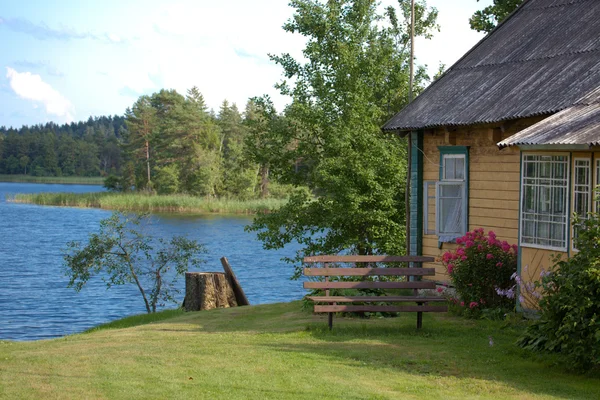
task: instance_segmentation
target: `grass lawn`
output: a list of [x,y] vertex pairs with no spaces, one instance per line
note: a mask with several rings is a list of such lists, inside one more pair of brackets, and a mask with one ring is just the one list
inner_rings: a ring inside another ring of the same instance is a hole
[[[300,311],[300,302],[185,313],[171,310],[150,324],[147,316],[130,318],[85,333],[54,340],[34,342],[0,342],[0,398],[70,399],[361,399],[600,399],[600,376],[575,376],[562,369],[559,358],[534,356],[517,348],[514,343],[521,328],[503,326],[502,322],[470,321],[444,314],[425,315],[423,331],[415,331],[415,314],[405,314],[398,318],[364,320],[336,317],[332,333],[327,330],[326,317]],[[488,345],[490,335],[495,345]]]

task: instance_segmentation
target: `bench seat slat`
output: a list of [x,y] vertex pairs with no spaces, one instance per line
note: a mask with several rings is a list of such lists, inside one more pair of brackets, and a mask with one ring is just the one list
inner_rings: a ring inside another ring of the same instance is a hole
[[335,303],[336,302],[342,303],[361,302],[443,302],[448,301],[442,297],[430,297],[408,296],[308,296],[309,299],[315,302]]
[[304,276],[431,276],[435,275],[435,268],[304,268]]
[[435,258],[424,256],[360,256],[356,255],[346,256],[324,255],[320,256],[311,256],[305,257],[303,261],[306,263],[333,262],[434,262]]
[[363,281],[359,282],[304,282],[304,288],[307,289],[383,289],[436,289],[436,284],[432,281],[398,282]]
[[448,306],[431,306],[427,305],[419,306],[387,306],[365,305],[314,305],[314,312],[318,313],[325,312],[331,313],[332,312],[448,312]]

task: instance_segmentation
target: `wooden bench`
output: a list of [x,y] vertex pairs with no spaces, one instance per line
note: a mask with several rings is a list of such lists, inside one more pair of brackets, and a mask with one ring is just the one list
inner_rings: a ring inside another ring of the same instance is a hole
[[[369,267],[369,264],[394,262],[411,263],[421,266],[423,262],[433,262],[435,258],[418,256],[335,256],[326,255],[305,257],[304,264],[323,263],[323,268],[304,268],[304,275],[310,277],[324,277],[324,281],[310,281],[304,282],[304,289],[325,289],[325,296],[308,296],[314,303],[314,313],[328,313],[329,330],[333,327],[333,313],[340,312],[417,312],[417,329],[422,328],[422,312],[447,312],[447,306],[430,306],[429,302],[446,302],[445,298],[437,296],[424,297],[419,295],[419,289],[437,289],[434,281],[421,281],[420,277],[435,275],[435,269],[418,267],[408,268],[387,268]],[[330,295],[330,289],[413,289],[413,295],[405,296],[344,296]],[[343,276],[364,277],[373,277],[376,279],[357,281],[330,281],[329,277],[345,277]],[[330,263],[367,263],[367,268],[353,267],[349,268],[337,267],[330,267]],[[392,302],[398,303],[415,302],[417,305],[382,305],[370,304],[369,303]],[[406,277],[406,280],[388,281],[378,280],[382,277]],[[368,303],[359,305],[354,303]]]

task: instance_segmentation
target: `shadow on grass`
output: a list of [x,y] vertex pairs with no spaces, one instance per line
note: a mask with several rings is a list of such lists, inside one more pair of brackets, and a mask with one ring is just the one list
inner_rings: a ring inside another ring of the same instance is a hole
[[533,395],[545,395],[571,399],[600,399],[600,374],[596,373],[592,376],[578,376],[565,371],[557,357],[534,355],[520,349],[514,344],[523,327],[505,326],[500,321],[472,321],[446,314],[433,313],[424,315],[423,329],[416,330],[416,314],[406,313],[394,318],[372,318],[368,319],[335,317],[333,330],[329,332],[326,316],[318,316],[306,311],[301,311],[301,302],[289,303],[206,311],[186,314],[163,322],[153,328],[158,330],[191,331],[202,333],[244,332],[252,334],[283,334],[282,339],[256,344],[275,352],[312,354],[325,358],[324,362],[339,363],[359,367],[366,367],[372,374],[373,368],[383,374],[399,371],[417,376],[446,377],[452,376],[458,379],[472,379],[499,383]]

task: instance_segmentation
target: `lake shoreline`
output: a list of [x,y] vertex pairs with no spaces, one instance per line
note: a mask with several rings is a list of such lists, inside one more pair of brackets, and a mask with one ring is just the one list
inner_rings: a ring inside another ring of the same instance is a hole
[[31,183],[54,184],[77,185],[103,185],[104,181],[104,177],[95,177],[73,176],[60,177],[54,176],[35,176],[18,174],[20,175],[12,175],[0,174],[0,182],[11,183]]
[[9,202],[52,206],[86,208],[139,212],[176,213],[219,214],[253,214],[266,213],[279,208],[286,203],[288,199],[261,199],[247,200],[213,199],[200,198],[187,195],[152,195],[133,193],[94,192],[90,193],[35,193],[31,194],[19,193],[13,195],[6,200]]

